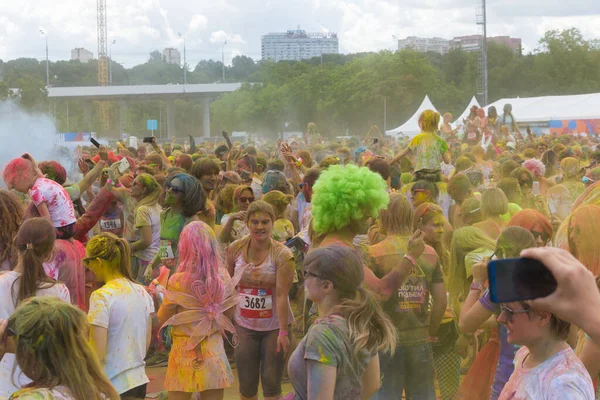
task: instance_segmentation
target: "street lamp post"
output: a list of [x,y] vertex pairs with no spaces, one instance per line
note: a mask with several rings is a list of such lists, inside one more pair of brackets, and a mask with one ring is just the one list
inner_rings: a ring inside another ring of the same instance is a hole
[[116,40],[113,40],[109,48],[109,85],[112,86],[112,44],[113,46],[116,42]]
[[40,33],[45,36],[46,48],[45,46],[46,54],[46,86],[49,87],[49,66],[48,47],[48,37],[45,31],[41,29],[40,28]]
[[183,39],[183,52],[184,60],[183,64],[184,74],[184,85],[187,85],[187,71],[186,52],[186,47],[185,36],[184,36],[180,33],[178,33],[179,37],[182,37]]
[[222,82],[225,83],[225,72],[224,55],[224,46],[228,43],[225,40],[222,46]]

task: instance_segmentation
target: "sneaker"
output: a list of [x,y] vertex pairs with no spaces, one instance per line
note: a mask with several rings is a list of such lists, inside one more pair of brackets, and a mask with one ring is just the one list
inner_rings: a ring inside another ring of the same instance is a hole
[[146,367],[152,368],[153,367],[158,367],[167,366],[168,364],[168,359],[169,355],[168,352],[164,351],[158,351],[160,352],[155,352],[152,356],[147,359],[146,363]]

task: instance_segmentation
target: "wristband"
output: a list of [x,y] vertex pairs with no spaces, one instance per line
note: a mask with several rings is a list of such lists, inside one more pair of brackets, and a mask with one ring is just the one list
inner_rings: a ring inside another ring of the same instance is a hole
[[416,267],[417,262],[416,262],[415,258],[408,254],[405,254],[404,257],[405,258],[410,261],[413,266]]
[[284,331],[280,330],[279,332],[279,336],[286,336],[286,337],[288,336],[288,332],[286,331]]
[[472,282],[470,286],[470,290],[473,291],[483,291],[483,285],[481,283],[477,282]]
[[113,186],[117,188],[121,187],[121,185],[118,181],[116,184],[112,181],[113,180],[109,178],[108,180],[107,178],[107,183],[109,183],[113,185]]

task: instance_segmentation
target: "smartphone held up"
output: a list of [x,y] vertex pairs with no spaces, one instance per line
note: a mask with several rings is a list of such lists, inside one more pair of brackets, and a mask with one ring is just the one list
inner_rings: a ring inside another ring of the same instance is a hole
[[526,258],[511,258],[507,259],[490,261],[488,265],[488,275],[491,300],[496,303],[504,303],[528,300],[545,297],[553,293],[557,287],[557,282],[552,274],[544,264],[537,260]]

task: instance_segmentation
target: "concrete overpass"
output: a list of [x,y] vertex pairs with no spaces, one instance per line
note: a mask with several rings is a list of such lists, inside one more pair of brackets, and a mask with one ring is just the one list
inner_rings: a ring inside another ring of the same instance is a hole
[[203,132],[205,137],[210,137],[210,101],[225,93],[232,92],[242,87],[242,83],[221,83],[217,84],[157,85],[96,86],[86,87],[48,87],[48,99],[67,100],[76,100],[83,101],[86,119],[91,127],[93,106],[92,101],[119,101],[120,107],[120,119],[121,133],[127,109],[127,101],[162,100],[167,103],[167,133],[169,138],[176,136],[175,117],[175,99],[197,99],[202,100],[204,105]]

